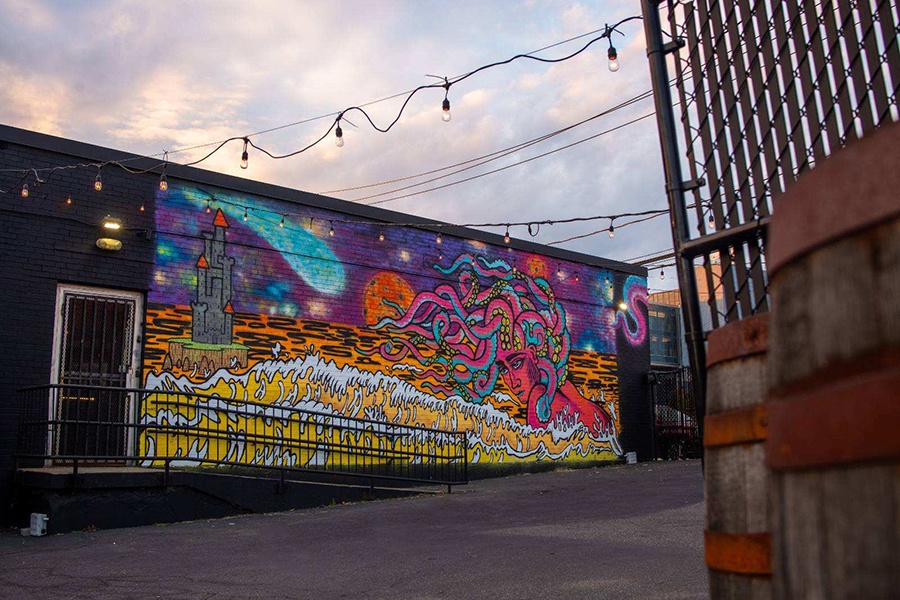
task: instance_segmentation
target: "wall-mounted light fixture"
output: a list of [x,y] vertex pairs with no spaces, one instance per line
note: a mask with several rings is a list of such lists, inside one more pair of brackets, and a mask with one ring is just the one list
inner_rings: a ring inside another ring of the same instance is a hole
[[[106,235],[112,235],[122,230],[122,221],[107,214],[102,221],[102,229]],[[117,239],[109,237],[102,237],[96,240],[96,246],[102,250],[115,251],[122,249],[122,242]]]
[[122,229],[122,221],[109,215],[106,215],[102,222],[102,226],[104,230],[111,231],[118,231]]
[[99,238],[96,242],[96,246],[102,250],[112,251],[116,251],[122,249],[122,242],[119,240],[111,238]]

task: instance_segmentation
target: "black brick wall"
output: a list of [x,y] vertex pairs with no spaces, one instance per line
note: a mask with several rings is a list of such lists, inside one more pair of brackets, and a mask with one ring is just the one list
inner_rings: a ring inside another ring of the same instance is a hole
[[[143,233],[153,227],[153,201],[159,175],[133,175],[114,167],[103,168],[104,191],[96,192],[93,187],[97,169],[88,167],[55,171],[40,187],[35,185],[34,174],[29,174],[30,198],[22,198],[18,192],[0,195],[0,368],[0,523],[8,522],[20,410],[16,389],[50,382],[55,303],[58,283],[67,283],[145,292],[151,289],[154,245]],[[109,160],[129,156],[116,151],[0,126],[0,169],[43,168]],[[640,458],[649,456],[651,419],[647,374],[649,370],[649,343],[632,349],[619,331],[619,371],[623,451],[637,451]],[[336,218],[361,218],[415,222],[416,218],[284,188],[172,165],[168,170],[170,182],[179,179],[314,207],[320,210],[338,211]],[[519,249],[616,271],[617,287],[630,274],[646,277],[646,269],[516,240]],[[100,224],[105,214],[112,214],[123,220],[127,229],[120,237],[125,247],[116,253],[99,250],[94,243],[101,235]],[[460,234],[502,247],[500,235],[445,227],[443,235]],[[19,183],[22,172],[0,172],[0,189],[5,191]],[[390,231],[398,239],[423,235],[420,229],[398,228]],[[143,159],[128,163],[134,168],[148,168],[157,162]],[[377,254],[366,248],[371,260],[377,262]],[[146,211],[138,210],[144,202]]]

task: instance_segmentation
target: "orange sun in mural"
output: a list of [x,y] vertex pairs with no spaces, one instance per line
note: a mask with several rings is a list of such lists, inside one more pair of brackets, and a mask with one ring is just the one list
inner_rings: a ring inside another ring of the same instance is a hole
[[369,325],[375,325],[385,317],[399,317],[397,311],[391,306],[385,304],[382,299],[397,304],[405,311],[409,306],[415,295],[414,291],[404,279],[395,273],[381,272],[372,277],[366,286],[363,296],[363,308],[365,321]]
[[547,266],[542,258],[535,257],[531,257],[527,260],[526,269],[527,274],[534,278],[538,278],[547,279]]

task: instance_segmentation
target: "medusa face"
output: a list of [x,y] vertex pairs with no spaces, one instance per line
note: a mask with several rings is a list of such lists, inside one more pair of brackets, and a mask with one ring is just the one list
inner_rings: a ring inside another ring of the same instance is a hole
[[521,403],[529,404],[534,402],[546,392],[546,382],[542,381],[535,357],[533,348],[513,351],[503,350],[498,351],[497,366],[500,375],[506,385]]

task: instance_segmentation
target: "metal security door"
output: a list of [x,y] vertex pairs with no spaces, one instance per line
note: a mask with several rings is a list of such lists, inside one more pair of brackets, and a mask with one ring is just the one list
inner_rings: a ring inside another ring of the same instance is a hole
[[129,445],[128,424],[133,421],[131,396],[125,389],[134,386],[138,340],[135,319],[141,299],[140,294],[63,286],[59,289],[54,381],[60,385],[51,406],[51,416],[56,425],[53,439],[55,455],[92,459],[127,456]]

